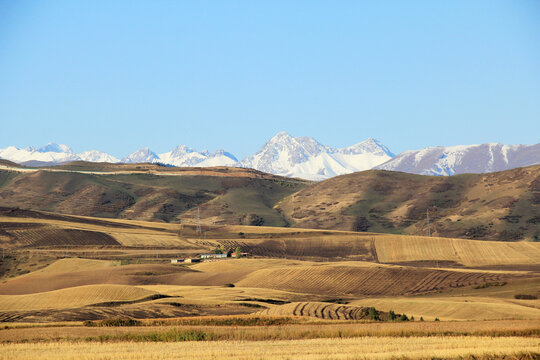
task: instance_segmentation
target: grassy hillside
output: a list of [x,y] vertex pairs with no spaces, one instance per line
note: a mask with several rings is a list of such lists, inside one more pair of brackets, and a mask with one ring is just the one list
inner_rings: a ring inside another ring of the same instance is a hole
[[307,183],[300,180],[288,179],[263,173],[248,169],[220,168],[201,169],[193,168],[171,168],[148,164],[126,165],[96,164],[91,166],[86,163],[76,163],[37,171],[22,171],[0,169],[0,206],[49,211],[60,213],[77,215],[173,222],[196,222],[196,208],[200,208],[203,223],[212,224],[246,224],[280,226],[287,224],[282,215],[272,207],[284,197],[302,188]]
[[526,240],[540,240],[540,165],[501,172],[486,174],[468,174],[446,177],[435,177],[383,171],[367,171],[336,177],[319,183],[315,183],[287,197],[278,204],[278,209],[287,216],[292,226],[302,227],[426,235],[427,229],[426,211],[429,210],[431,233],[437,236],[511,241]]
[[202,224],[231,225],[235,224],[300,227],[304,228],[425,235],[427,231],[427,210],[430,214],[430,230],[433,235],[445,237],[512,241],[540,239],[540,165],[489,174],[468,174],[446,177],[436,177],[384,171],[366,171],[337,177],[318,183],[280,177],[249,169],[221,167],[211,168],[178,168],[147,164],[116,164],[75,162],[69,164],[38,170],[14,168],[0,170],[0,206],[49,211],[66,214],[196,224],[199,210]]

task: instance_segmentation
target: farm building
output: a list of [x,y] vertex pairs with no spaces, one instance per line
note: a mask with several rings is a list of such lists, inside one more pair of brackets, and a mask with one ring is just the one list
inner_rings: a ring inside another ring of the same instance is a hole
[[202,259],[192,258],[187,258],[183,261],[186,263],[194,263],[202,261],[200,260]]
[[202,254],[200,255],[201,259],[215,259],[222,258],[226,258],[229,256],[225,253],[226,254],[218,254],[210,253],[208,254]]
[[184,259],[171,259],[171,263],[174,264],[179,263],[183,263],[184,261]]
[[[240,257],[245,257],[249,254],[246,252],[241,252],[240,255]],[[233,252],[232,254],[231,252],[231,257],[235,257],[237,256],[235,252]]]

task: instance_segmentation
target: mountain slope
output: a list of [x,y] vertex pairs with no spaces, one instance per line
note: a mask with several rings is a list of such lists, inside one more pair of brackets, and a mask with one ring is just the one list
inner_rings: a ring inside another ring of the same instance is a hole
[[376,167],[376,169],[398,171],[426,175],[450,175],[466,173],[483,173],[501,171],[526,166],[540,164],[540,144],[532,145],[504,145],[495,143],[477,145],[442,147],[435,147],[403,152],[392,159]]
[[426,213],[429,208],[431,233],[438,236],[511,241],[540,238],[540,165],[487,174],[468,174],[444,177],[424,176],[393,172],[372,170],[336,177],[319,183],[315,183],[284,199],[278,205],[278,209],[287,216],[291,225],[299,227],[400,233],[425,235],[427,231]]
[[382,232],[424,235],[427,231],[426,212],[429,208],[431,234],[437,236],[512,241],[538,239],[540,235],[540,165],[486,174],[467,174],[444,177],[415,175],[406,173],[372,170],[340,176],[317,183],[284,178],[244,168],[181,168],[165,167],[154,164],[117,164],[77,162],[40,170],[10,167],[8,162],[3,162],[5,167],[0,170],[0,206],[50,211],[69,214],[157,221],[196,223],[199,208],[202,224],[242,224]]
[[311,180],[322,180],[335,176],[369,169],[390,159],[393,155],[386,147],[376,140],[369,139],[347,148],[335,149],[321,144],[311,137],[293,137],[282,131],[265,143],[257,153],[244,159],[239,165],[245,167],[252,168],[262,171],[284,176],[304,178]]
[[264,224],[272,226],[282,226],[287,224],[284,218],[273,206],[281,199],[305,186],[305,182],[262,173],[249,169],[225,168],[181,168],[161,167],[157,165],[125,164],[111,165],[76,162],[69,164],[38,170],[16,168],[0,169],[0,206],[49,211],[77,215],[173,222],[195,222],[199,207],[203,223],[212,224]]

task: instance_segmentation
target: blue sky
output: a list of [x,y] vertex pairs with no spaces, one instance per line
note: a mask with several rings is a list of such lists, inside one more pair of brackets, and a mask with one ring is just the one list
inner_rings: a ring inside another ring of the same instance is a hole
[[286,131],[295,136],[312,136],[324,144],[336,147],[348,146],[371,136],[380,140],[394,152],[431,146],[492,142],[533,144],[540,142],[540,1],[532,1],[134,1],[23,1],[0,0],[0,147],[39,145],[49,142],[66,143],[76,151],[99,149],[121,157],[145,145],[157,152],[165,152],[180,144],[213,151],[221,147],[241,158],[252,153],[277,132]]

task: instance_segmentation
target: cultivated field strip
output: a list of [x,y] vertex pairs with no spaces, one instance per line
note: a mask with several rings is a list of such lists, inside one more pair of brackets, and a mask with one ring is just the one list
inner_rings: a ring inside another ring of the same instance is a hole
[[443,320],[473,320],[496,319],[540,319],[540,309],[534,307],[529,304],[518,304],[508,300],[502,299],[479,297],[442,297],[400,297],[374,298],[355,300],[350,304],[358,306],[373,306],[379,310],[385,311],[394,310],[400,313],[405,313],[410,316],[413,315],[418,319],[422,316],[425,320],[432,320],[436,318]]
[[131,301],[141,299],[155,294],[154,292],[133,286],[119,285],[89,285],[58,290],[47,292],[22,295],[0,295],[0,311],[17,311],[73,308],[106,302],[121,301]]
[[375,237],[375,244],[378,258],[381,263],[393,263],[423,261],[450,261],[469,266],[507,265],[530,264],[540,264],[540,243],[524,242],[501,242],[468,240],[432,237],[383,235]]
[[229,239],[217,240],[218,243],[226,248],[234,249],[238,246],[251,254],[259,256],[294,259],[319,259],[374,261],[375,257],[371,249],[371,240],[356,235],[344,234],[337,234],[334,236],[327,236],[319,235],[307,237],[272,239],[248,239],[244,240],[234,239]]
[[498,273],[437,270],[402,267],[392,267],[330,266],[320,265],[318,266],[303,266],[286,267],[278,269],[266,269],[255,271],[236,284],[240,286],[253,287],[261,287],[296,292],[349,296],[370,296],[416,294],[427,293],[445,289],[484,284],[488,282],[501,281],[512,276]]
[[[54,272],[39,272],[31,273],[21,276],[0,284],[0,294],[5,295],[19,295],[50,291],[79,286],[104,284],[137,285],[160,284],[190,284],[212,276],[203,273],[193,279],[188,277],[184,279],[185,273],[192,273],[199,274],[188,268],[167,264],[142,264],[140,265],[108,266],[76,271]],[[218,284],[222,285],[225,283],[222,279]]]
[[22,226],[21,228],[10,230],[4,230],[4,235],[10,238],[10,247],[35,247],[58,246],[74,246],[113,245],[117,246],[121,244],[111,236],[101,232],[73,229],[66,229],[48,225],[28,227]]
[[63,258],[65,259],[60,259],[42,269],[36,271],[28,274],[22,275],[22,277],[25,277],[43,274],[55,274],[70,273],[79,271],[94,270],[115,266],[113,262],[104,260],[85,259],[77,258]]
[[[172,359],[199,360],[222,359],[228,360],[249,359],[268,359],[277,360],[294,359],[311,360],[334,359],[428,359],[432,358],[443,359],[469,358],[474,359],[489,359],[485,355],[491,355],[490,359],[536,359],[539,351],[537,338],[518,337],[440,336],[430,337],[383,337],[335,338],[265,341],[191,341],[168,343],[118,341],[109,343],[71,342],[17,343],[3,345],[2,354],[8,359],[27,359],[30,353],[35,360],[64,359],[94,359],[141,360],[146,359],[165,360]],[[512,356],[521,352],[527,352],[532,355],[523,355]]]
[[352,306],[320,302],[296,302],[293,303],[277,306],[262,311],[258,313],[259,315],[278,316],[308,316],[322,319],[339,320],[360,320],[368,318],[368,311],[366,307]]

